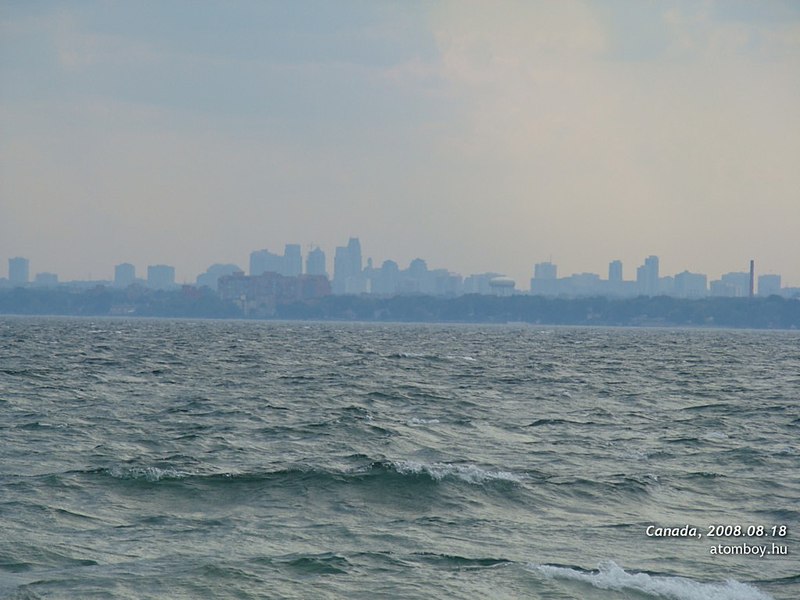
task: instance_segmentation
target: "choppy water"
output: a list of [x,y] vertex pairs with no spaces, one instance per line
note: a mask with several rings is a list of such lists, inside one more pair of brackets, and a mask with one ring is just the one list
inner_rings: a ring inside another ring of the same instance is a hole
[[[800,598],[800,333],[563,328],[38,319],[0,319],[0,598],[490,598],[784,599]],[[647,526],[673,527],[694,524],[704,535],[709,525],[787,526],[785,538],[648,538]],[[778,544],[787,548],[787,556],[713,556],[710,547]]]

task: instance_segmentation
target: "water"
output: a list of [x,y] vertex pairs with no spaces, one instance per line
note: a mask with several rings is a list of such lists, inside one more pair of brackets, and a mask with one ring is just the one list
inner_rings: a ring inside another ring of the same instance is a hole
[[[800,334],[791,332],[692,331],[484,326],[439,326],[0,318],[0,598],[486,598],[787,599],[800,597]],[[786,547],[788,555],[711,555],[712,546],[770,546]],[[649,527],[696,526],[703,538],[648,538]],[[710,525],[743,525],[741,537],[708,538]],[[786,525],[786,536],[747,537],[747,527]]]

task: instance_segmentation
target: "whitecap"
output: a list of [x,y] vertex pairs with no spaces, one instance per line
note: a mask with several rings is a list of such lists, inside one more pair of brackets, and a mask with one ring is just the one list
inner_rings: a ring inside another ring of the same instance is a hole
[[488,481],[505,481],[519,483],[523,481],[523,476],[506,471],[495,471],[483,469],[475,465],[468,465],[445,463],[434,463],[430,464],[411,461],[400,461],[392,463],[396,471],[401,474],[412,474],[416,475],[424,473],[437,481],[450,477],[454,477],[471,484],[482,484]]
[[669,600],[772,600],[771,596],[750,585],[730,579],[720,583],[704,583],[681,577],[651,575],[644,573],[628,573],[611,560],[599,565],[598,571],[588,572],[571,568],[546,565],[529,564],[528,568],[543,574],[546,578],[577,581],[589,584],[598,589],[620,591],[627,590],[641,592]]
[[407,421],[407,425],[412,426],[420,425],[437,424],[441,422],[437,419],[428,419],[418,418],[414,417]]
[[173,468],[161,468],[152,466],[142,467],[129,467],[125,468],[117,466],[108,470],[108,473],[113,477],[121,479],[145,480],[149,482],[156,482],[165,479],[181,479],[190,476],[190,473],[177,470]]

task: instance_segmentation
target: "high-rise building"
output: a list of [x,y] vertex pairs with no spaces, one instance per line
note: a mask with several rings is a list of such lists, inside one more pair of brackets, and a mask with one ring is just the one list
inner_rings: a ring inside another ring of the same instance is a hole
[[360,275],[363,269],[362,260],[362,256],[360,242],[358,238],[350,238],[347,246],[350,262],[351,275]]
[[399,265],[394,260],[385,260],[380,269],[375,273],[373,278],[371,292],[376,294],[385,295],[393,295],[397,293],[400,277]]
[[363,275],[362,270],[362,259],[360,243],[358,238],[350,238],[346,247],[337,247],[334,258],[334,268],[333,291],[336,294],[362,293],[366,291],[366,279]]
[[135,266],[129,263],[123,263],[115,266],[114,277],[114,286],[124,288],[135,283]]
[[296,277],[302,274],[302,262],[301,248],[299,244],[286,244],[284,252],[283,270],[279,273],[286,276]]
[[550,262],[543,262],[541,263],[537,263],[534,268],[534,279],[554,280],[557,279],[557,265]]
[[660,292],[659,283],[659,257],[652,255],[645,259],[644,264],[637,269],[637,284],[640,294],[650,296],[655,296]]
[[623,281],[623,263],[619,260],[614,260],[609,263],[608,272],[608,279],[610,282],[614,282],[618,283]]
[[326,264],[326,257],[324,252],[318,246],[308,253],[306,261],[306,273],[310,275],[322,275],[327,277]]
[[26,285],[29,281],[29,263],[28,259],[21,257],[16,257],[8,260],[9,282],[13,285]]
[[280,274],[283,270],[284,266],[284,257],[280,255],[270,252],[269,250],[263,249],[264,250],[253,251],[250,255],[250,275],[255,276],[260,275],[266,272],[272,272]]
[[174,267],[166,265],[150,265],[147,269],[147,287],[158,290],[166,290],[175,287],[175,271]]
[[557,265],[549,261],[535,264],[534,269],[534,275],[530,282],[530,293],[536,295],[557,295],[559,292],[559,282],[557,278]]
[[271,272],[286,276],[296,277],[302,274],[302,258],[300,244],[286,244],[283,256],[273,253],[266,249],[254,251],[250,254],[250,276],[256,276],[267,272]]

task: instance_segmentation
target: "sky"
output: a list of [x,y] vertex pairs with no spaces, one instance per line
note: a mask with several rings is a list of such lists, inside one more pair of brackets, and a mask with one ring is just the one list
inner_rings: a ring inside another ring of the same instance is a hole
[[789,0],[738,1],[573,0],[545,1],[256,1],[236,0],[46,1],[0,0],[0,277],[10,256],[29,257],[31,273],[54,272],[62,279],[111,279],[115,263],[132,262],[143,277],[149,264],[173,264],[178,282],[191,282],[212,263],[234,263],[247,270],[250,251],[264,248],[281,253],[285,243],[322,246],[331,272],[334,249],[356,235],[376,266],[390,258],[405,268],[414,257],[464,275],[492,271],[511,276],[526,290],[535,263],[552,259],[562,276],[587,271],[606,276],[608,261],[621,259],[628,280],[647,255],[659,255],[662,275],[690,270],[717,279],[723,272],[746,271],[752,258],[758,273],[781,273],[784,286],[800,286],[800,3]]

